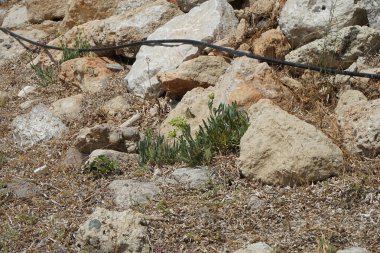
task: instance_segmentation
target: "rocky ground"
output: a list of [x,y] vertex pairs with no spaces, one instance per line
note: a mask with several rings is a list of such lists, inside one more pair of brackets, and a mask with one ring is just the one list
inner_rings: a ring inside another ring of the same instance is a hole
[[[75,59],[67,59],[61,52],[36,49],[26,50],[14,39],[0,33],[0,252],[309,252],[380,252],[380,81],[374,79],[334,76],[271,65],[244,57],[238,58],[208,49],[200,49],[190,46],[134,48],[96,54],[76,55]],[[370,1],[336,1],[336,5],[326,5],[324,1],[282,0],[210,1],[141,1],[127,0],[93,1],[92,5],[78,1],[0,1],[0,25],[32,39],[58,46],[106,46],[143,39],[188,38],[202,40],[279,59],[364,72],[380,73],[379,40],[380,35],[379,8]],[[167,136],[172,129],[170,120],[185,116],[194,133],[210,114],[207,104],[212,94],[215,106],[234,102],[249,113],[250,125],[241,139],[239,153],[216,154],[208,165],[191,167],[184,163],[156,166],[140,166],[137,146],[148,128]],[[115,162],[118,173],[91,173],[88,166],[100,156]]]

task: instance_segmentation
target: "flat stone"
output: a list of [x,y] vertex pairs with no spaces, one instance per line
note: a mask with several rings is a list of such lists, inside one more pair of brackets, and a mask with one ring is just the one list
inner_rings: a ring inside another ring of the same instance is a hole
[[48,107],[42,104],[38,104],[38,105],[32,108],[31,112],[26,114],[17,116],[12,122],[14,139],[15,139],[16,143],[22,147],[30,147],[38,143],[62,136],[67,130],[67,127],[63,124],[61,120],[55,116],[53,114],[48,108]]
[[16,4],[9,10],[8,10],[7,14],[4,19],[2,25],[2,27],[9,28],[16,28],[21,27],[26,25],[28,21],[27,14],[27,10],[26,6],[17,4]]
[[133,180],[115,180],[107,187],[112,191],[114,195],[114,200],[117,206],[121,208],[129,208],[134,205],[139,205],[147,203],[156,197],[161,191],[159,187],[154,184],[156,183],[150,182],[141,182]]
[[191,188],[198,188],[202,186],[210,180],[211,176],[211,172],[205,167],[201,167],[203,168],[181,168],[177,169],[171,174],[171,178],[172,178],[177,181],[177,182],[186,186],[187,185]]
[[246,248],[235,251],[234,253],[273,253],[273,249],[270,246],[263,242],[259,242],[257,243],[251,244],[246,247]]
[[54,114],[58,117],[62,119],[66,119],[72,121],[77,119],[80,117],[82,108],[82,103],[84,98],[82,94],[78,94],[73,96],[64,98],[56,101],[52,104],[52,110]]
[[22,179],[14,179],[8,183],[5,184],[6,188],[0,188],[0,193],[5,193],[9,192],[13,193],[16,198],[25,199],[29,199],[33,197],[38,195],[40,192],[40,188],[35,184],[26,180]]

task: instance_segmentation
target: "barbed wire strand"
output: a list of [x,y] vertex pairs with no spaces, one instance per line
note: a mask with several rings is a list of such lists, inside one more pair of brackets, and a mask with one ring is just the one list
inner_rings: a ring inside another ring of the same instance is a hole
[[[236,56],[244,56],[265,62],[277,65],[281,65],[316,71],[320,72],[324,74],[353,76],[374,79],[380,79],[380,74],[374,74],[343,70],[332,68],[327,68],[281,60],[276,59],[259,55],[244,51],[229,48],[213,44],[207,42],[189,39],[171,39],[149,40],[145,40],[134,42],[126,43],[114,46],[90,48],[67,48],[54,46],[45,44],[31,40],[13,32],[6,28],[0,27],[1,31],[15,38],[29,43],[38,47],[54,50],[69,50],[81,52],[95,52],[116,50],[124,48],[140,46],[169,46],[168,44],[187,44],[199,47],[210,48]],[[175,46],[177,45],[170,45]]]

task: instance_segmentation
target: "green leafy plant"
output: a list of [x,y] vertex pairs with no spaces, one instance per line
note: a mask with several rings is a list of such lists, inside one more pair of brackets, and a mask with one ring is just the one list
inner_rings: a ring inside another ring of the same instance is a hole
[[119,165],[117,161],[112,160],[108,157],[104,155],[99,155],[90,163],[88,167],[88,171],[92,173],[96,178],[107,176],[112,174],[116,174],[120,172]]
[[171,144],[162,136],[157,136],[153,135],[152,131],[148,131],[145,139],[139,142],[140,163],[143,165],[150,164],[154,165],[173,164],[177,162],[181,162],[191,166],[202,165],[209,164],[216,154],[225,154],[229,152],[235,152],[239,150],[239,144],[241,138],[249,126],[248,116],[246,112],[238,109],[236,104],[228,105],[221,104],[216,108],[212,108],[212,96],[209,106],[211,113],[210,117],[206,120],[195,135],[195,137],[192,136],[190,126],[184,117],[177,117],[169,122],[175,129],[168,135],[175,140]]
[[50,66],[36,65],[32,64],[31,67],[34,71],[36,75],[38,78],[38,85],[43,86],[41,87],[46,87],[53,84],[58,80],[58,76],[56,67],[54,66]]
[[69,60],[85,56],[89,54],[89,52],[83,52],[77,49],[87,49],[91,48],[91,46],[89,42],[83,37],[83,34],[80,30],[77,35],[74,42],[72,49],[68,47],[67,43],[62,41],[61,42],[61,46],[63,49],[63,56],[59,63],[61,64],[62,63]]

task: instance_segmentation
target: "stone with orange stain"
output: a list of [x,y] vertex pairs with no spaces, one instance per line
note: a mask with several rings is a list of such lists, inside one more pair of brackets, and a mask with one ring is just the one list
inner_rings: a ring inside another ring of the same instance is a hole
[[253,45],[252,45],[254,53],[260,55],[273,58],[280,59],[284,59],[285,55],[292,49],[286,38],[282,32],[276,29],[272,29],[263,33],[260,37],[253,41]]
[[260,63],[259,61],[245,57],[241,57],[234,60],[223,76],[221,76],[218,83],[215,87],[215,97],[214,106],[217,106],[221,103],[230,104],[235,101],[240,107],[248,108],[262,98],[268,98],[272,99],[287,96],[291,93],[288,88],[277,82],[273,75],[271,67],[266,63]]
[[73,59],[65,62],[61,65],[61,70],[59,76],[60,80],[66,83],[80,87],[83,92],[91,93],[95,93],[99,92],[104,89],[111,77],[113,76],[114,72],[108,68],[107,69],[107,64],[115,64],[115,62],[105,57],[85,57]]

